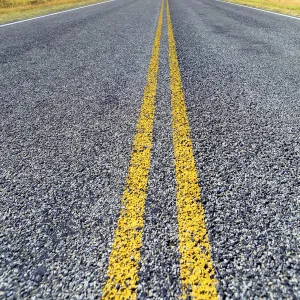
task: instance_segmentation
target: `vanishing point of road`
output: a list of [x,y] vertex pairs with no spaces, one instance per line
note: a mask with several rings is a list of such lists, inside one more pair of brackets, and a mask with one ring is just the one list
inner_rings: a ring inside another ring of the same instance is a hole
[[213,0],[114,0],[43,17],[0,26],[0,299],[274,299],[300,299],[300,19],[289,17]]

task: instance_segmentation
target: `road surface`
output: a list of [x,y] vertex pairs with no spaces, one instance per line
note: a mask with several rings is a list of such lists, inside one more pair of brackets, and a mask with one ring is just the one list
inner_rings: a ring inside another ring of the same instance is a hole
[[182,296],[192,299],[295,299],[300,297],[300,55],[300,20],[213,0],[170,0],[162,6],[161,0],[117,0],[0,28],[0,200],[0,299],[133,299],[177,299]]

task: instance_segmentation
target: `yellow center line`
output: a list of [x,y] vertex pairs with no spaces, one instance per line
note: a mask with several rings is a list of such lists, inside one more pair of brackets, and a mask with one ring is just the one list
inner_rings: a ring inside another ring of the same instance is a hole
[[140,249],[142,245],[142,233],[144,225],[143,217],[144,213],[150,164],[152,143],[152,137],[155,108],[155,102],[158,72],[160,45],[163,17],[163,2],[162,2],[154,43],[148,71],[148,76],[139,118],[137,124],[132,153],[124,192],[121,203],[121,209],[115,234],[109,261],[107,276],[108,278],[102,290],[102,299],[136,299],[136,291],[138,279],[138,266],[140,259]]
[[173,137],[177,190],[177,203],[178,217],[179,237],[180,259],[180,268],[182,288],[182,297],[196,299],[217,299],[216,284],[214,277],[214,271],[210,253],[210,246],[206,229],[204,217],[204,209],[200,201],[200,188],[198,184],[198,178],[193,153],[191,137],[180,73],[176,50],[176,45],[171,20],[168,0],[167,1],[167,13],[168,33],[169,55],[170,81],[172,109],[172,119]]

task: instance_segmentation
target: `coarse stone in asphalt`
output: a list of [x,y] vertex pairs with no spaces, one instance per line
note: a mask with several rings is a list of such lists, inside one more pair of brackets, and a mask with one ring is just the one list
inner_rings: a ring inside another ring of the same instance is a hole
[[206,221],[210,238],[220,297],[232,299],[256,299],[260,298],[287,299],[295,299],[300,297],[299,271],[300,256],[299,246],[300,242],[299,212],[300,208],[300,163],[300,109],[299,66],[294,63],[300,59],[299,21],[232,5],[209,0],[185,1],[171,0],[170,5],[190,123],[206,216]]
[[1,259],[0,289],[4,298],[36,299],[91,299],[99,296],[104,282],[111,245],[120,207],[120,203],[131,152],[136,123],[140,109],[161,1],[145,0],[142,4],[138,1],[116,1],[16,25],[0,28],[0,64],[1,100],[0,120],[1,124],[0,145],[0,201],[1,219],[0,247]]
[[[112,2],[20,24],[0,28],[0,158],[0,298],[9,299],[95,299],[101,294],[132,147],[132,141],[143,95],[156,26],[161,2],[157,0],[117,0]],[[300,299],[299,269],[300,256],[299,203],[300,116],[299,21],[211,0],[169,0],[196,161],[217,279],[220,298],[239,299],[257,298]],[[179,293],[179,275],[173,283],[164,276],[171,270],[178,273],[177,249],[166,240],[175,241],[175,183],[170,163],[171,153],[170,123],[167,119],[169,107],[163,110],[169,96],[166,89],[167,69],[160,71],[159,97],[154,135],[153,162],[150,173],[149,192],[146,207],[144,241],[140,274],[140,296],[176,298]],[[159,215],[157,227],[164,229],[165,236],[155,232],[155,214]],[[162,49],[165,49],[166,34],[164,26]],[[167,68],[164,50],[161,67]],[[169,180],[167,190],[161,180]],[[153,277],[145,278],[149,270]],[[168,219],[169,227],[162,226]],[[163,209],[163,196],[167,206]]]
[[141,249],[141,259],[139,275],[138,299],[175,299],[179,298],[181,286],[180,285],[180,272],[179,259],[178,236],[177,214],[176,201],[176,189],[172,135],[171,112],[170,86],[169,73],[168,48],[168,39],[166,19],[166,14],[164,14],[163,29],[161,40],[160,58],[157,90],[156,99],[156,107],[153,137],[153,144],[147,196],[144,216],[145,222],[143,236],[143,245]]

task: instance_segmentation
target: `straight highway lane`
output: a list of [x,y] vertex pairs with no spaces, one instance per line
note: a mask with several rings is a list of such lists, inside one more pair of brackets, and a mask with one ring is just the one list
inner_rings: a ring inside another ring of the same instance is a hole
[[285,298],[292,299],[300,296],[299,276],[300,234],[299,220],[300,206],[300,84],[300,35],[300,21],[220,2],[207,0],[195,0],[187,1],[171,0],[170,4],[184,88],[201,187],[216,273],[219,280],[219,296],[232,299],[271,298],[278,299]]
[[[0,254],[0,299],[94,299],[101,296],[105,283],[115,280],[107,272],[108,268],[117,266],[121,273],[129,267],[122,265],[121,252],[129,248],[131,242],[117,247],[113,243],[121,233],[121,241],[130,230],[117,221],[121,211],[126,211],[125,180],[131,195],[142,180],[128,181],[130,167],[137,175],[140,167],[144,169],[148,190],[141,189],[145,203],[144,221],[134,227],[134,239],[142,232],[142,243],[128,257],[138,269],[133,271],[134,277],[114,286],[115,294],[127,292],[123,285],[132,287],[127,295],[143,299],[178,299],[184,290],[193,293],[201,262],[180,259],[194,243],[193,236],[180,249],[185,223],[176,191],[177,168],[185,158],[174,160],[176,130],[172,108],[178,96],[174,83],[176,59],[170,45],[166,7],[163,13],[161,39],[156,38],[161,0],[117,0],[111,2],[53,16],[0,28],[0,146]],[[170,10],[195,160],[217,285],[219,298],[239,299],[258,298],[299,298],[300,230],[299,226],[300,196],[300,84],[300,21],[212,0],[170,0]],[[148,111],[144,122],[146,136],[141,138],[132,153],[133,141],[145,130],[135,129],[142,116],[141,106],[147,97],[157,100],[147,106],[155,110],[153,130]],[[180,269],[192,263],[196,266],[193,275],[184,278]],[[132,162],[134,156],[145,153],[151,150],[151,159],[143,157],[139,163]],[[154,55],[153,45],[160,39],[160,54]],[[159,65],[156,90],[154,75],[148,76]],[[201,213],[192,228],[202,228]],[[197,300],[215,293],[193,294]],[[112,248],[118,260],[113,261],[110,255]],[[154,132],[150,145],[143,144]],[[203,251],[203,242],[194,244]],[[202,258],[209,259],[206,249]],[[186,281],[193,285],[186,289]]]
[[1,136],[1,280],[2,297],[33,298],[37,299],[94,298],[100,294],[105,277],[109,254],[120,207],[120,201],[129,162],[134,132],[143,94],[160,5],[160,1],[130,1],[113,2],[11,26],[0,28]]

